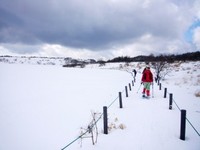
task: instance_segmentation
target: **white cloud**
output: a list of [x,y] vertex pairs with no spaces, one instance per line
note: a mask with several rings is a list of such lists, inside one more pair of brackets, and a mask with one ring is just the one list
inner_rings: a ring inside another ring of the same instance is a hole
[[2,46],[0,46],[0,55],[12,55],[15,54],[9,51],[9,50]]
[[193,40],[193,42],[197,48],[198,49],[200,49],[200,27],[196,27],[198,28],[194,29]]
[[34,54],[40,56],[44,56],[61,57],[59,56],[66,57],[70,57],[80,59],[80,58],[85,59],[101,59],[107,59],[109,55],[108,53],[104,53],[103,51],[93,51],[86,49],[77,49],[66,47],[60,45],[52,44],[43,44],[45,45],[41,45],[39,52],[39,53]]
[[[12,3],[6,0],[2,0],[2,4],[3,12],[0,8],[0,16],[4,22],[2,29],[0,26],[0,45],[9,51],[21,54],[39,55],[46,56],[62,56],[80,58],[109,58],[116,57],[120,55],[136,56],[136,55],[180,52],[187,51],[189,46],[184,40],[184,32],[186,32],[196,18],[198,18],[200,11],[200,4],[199,0],[185,0],[181,1],[177,0],[103,0],[91,0],[87,3],[81,0],[70,0],[66,1],[60,0],[36,0],[32,1],[20,0]],[[198,30],[194,35],[194,43],[198,45]],[[12,29],[8,32],[2,32],[7,29]],[[3,54],[2,48],[0,50]]]

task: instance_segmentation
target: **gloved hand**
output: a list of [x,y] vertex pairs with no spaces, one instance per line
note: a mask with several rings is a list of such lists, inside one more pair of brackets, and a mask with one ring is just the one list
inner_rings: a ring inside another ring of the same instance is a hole
[[143,84],[143,82],[140,83]]

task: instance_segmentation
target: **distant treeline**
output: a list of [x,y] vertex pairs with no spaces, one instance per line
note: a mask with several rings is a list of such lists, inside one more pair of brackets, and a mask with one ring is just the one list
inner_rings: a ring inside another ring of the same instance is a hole
[[200,51],[195,52],[187,53],[176,55],[173,54],[169,55],[164,55],[162,54],[158,56],[155,56],[152,54],[148,56],[141,55],[136,57],[129,57],[127,56],[117,57],[113,59],[106,61],[109,62],[144,62],[161,61],[173,62],[176,61],[199,61],[200,59]]
[[114,62],[156,62],[164,61],[171,62],[171,63],[175,61],[200,61],[200,51],[198,51],[196,52],[186,53],[177,55],[173,54],[169,55],[166,55],[162,54],[158,56],[153,56],[155,55],[151,54],[148,56],[142,55],[134,57],[126,56],[122,56],[111,59],[106,61],[102,60],[95,61],[97,60],[93,59],[89,59],[85,60],[78,59],[74,59],[70,57],[46,57],[28,56],[10,56],[8,55],[0,56],[0,62],[3,61],[5,61],[4,58],[10,58],[15,57],[16,59],[19,58],[35,58],[52,59],[63,59],[66,61],[66,65],[72,65],[72,67],[75,63],[75,65],[86,64],[98,63],[104,65],[105,63]]

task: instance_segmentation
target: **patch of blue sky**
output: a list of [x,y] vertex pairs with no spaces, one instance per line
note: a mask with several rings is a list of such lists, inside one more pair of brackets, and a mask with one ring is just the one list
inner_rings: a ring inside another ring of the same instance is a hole
[[198,27],[200,27],[200,20],[196,20],[196,21],[192,23],[192,24],[185,33],[184,35],[187,42],[188,42],[192,43],[193,39],[194,30]]

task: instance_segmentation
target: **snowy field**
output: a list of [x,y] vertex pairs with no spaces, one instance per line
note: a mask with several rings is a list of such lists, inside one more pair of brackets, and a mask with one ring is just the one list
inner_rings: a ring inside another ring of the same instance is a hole
[[[155,82],[151,93],[153,97],[149,100],[141,98],[142,86],[139,90],[141,75],[144,65],[139,67],[137,63],[124,69],[129,71],[135,68],[138,72],[134,86],[128,92],[128,97],[125,96],[125,86],[132,82],[133,76],[126,71],[119,70],[119,64],[109,64],[102,68],[98,68],[98,66],[92,65],[85,68],[64,68],[60,66],[55,66],[7,64],[0,63],[0,68],[1,72],[0,77],[0,150],[60,150],[81,135],[82,128],[86,128],[92,119],[91,112],[102,113],[104,106],[110,106],[108,109],[108,122],[110,129],[107,135],[103,134],[103,124],[102,119],[98,121],[97,125],[99,133],[97,143],[93,146],[90,138],[79,139],[70,145],[65,149],[72,150],[119,150],[123,149],[128,150],[178,150],[200,150],[200,136],[197,134],[200,133],[200,97],[197,96],[200,92],[200,62],[190,62],[174,66],[172,71],[166,76],[165,80],[161,81],[163,90],[159,90],[159,87]],[[174,103],[172,110],[169,110],[169,97],[163,98],[164,92],[163,87],[168,88],[168,93],[173,93],[174,100],[179,107],[187,110],[187,117],[197,131],[197,133],[187,121],[186,125],[186,141],[180,140],[180,111]],[[117,97],[119,92],[122,92],[123,108],[120,110]]]

